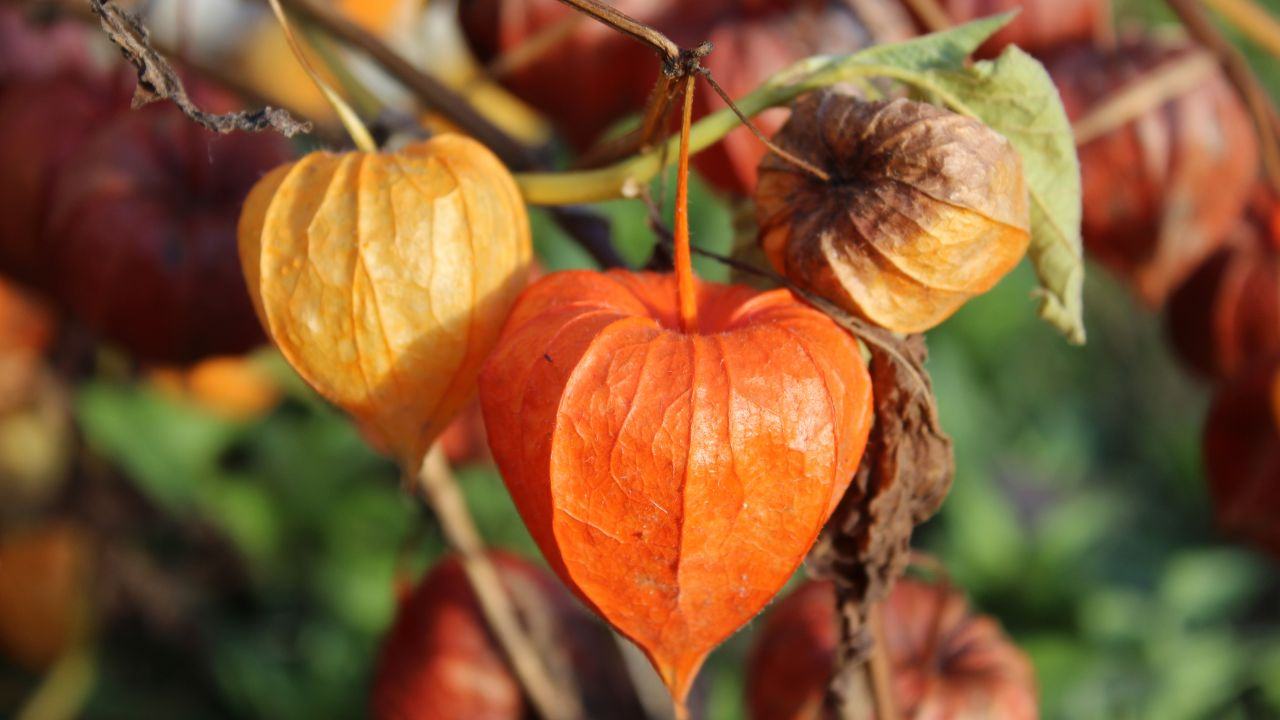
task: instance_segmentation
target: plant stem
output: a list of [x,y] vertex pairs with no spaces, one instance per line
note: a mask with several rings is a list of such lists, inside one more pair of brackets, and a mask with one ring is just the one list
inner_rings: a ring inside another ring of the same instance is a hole
[[530,168],[536,165],[534,153],[492,123],[463,98],[439,80],[422,72],[385,44],[374,34],[346,18],[332,7],[312,0],[277,0],[304,21],[314,24],[335,38],[365,54],[408,90],[425,106],[438,112],[452,123],[463,128],[500,157],[512,169]]
[[81,715],[97,680],[97,665],[92,649],[85,647],[75,647],[57,660],[14,716],[16,720],[71,720]]
[[648,25],[636,20],[599,0],[559,0],[563,3],[594,18],[602,23],[647,45],[654,49],[667,65],[674,65],[678,60],[681,53],[680,47],[665,35]]
[[1251,0],[1203,0],[1206,5],[1218,13],[1247,37],[1275,57],[1280,58],[1280,20]]
[[745,127],[772,153],[825,183],[830,181],[830,174],[779,146],[767,137],[763,133],[741,110],[728,94],[718,83],[709,72],[704,69],[704,78],[711,87]]
[[[303,19],[345,44],[364,53],[416,97],[421,104],[436,111],[484,144],[512,170],[532,168],[538,165],[537,153],[510,136],[473,108],[469,101],[435,78],[420,71],[377,37],[332,9],[311,0],[279,0]],[[607,222],[584,210],[560,208],[552,211],[552,218],[603,267],[625,267],[626,263],[612,243]],[[577,204],[571,201],[557,204],[568,205]]]
[[580,720],[584,715],[577,697],[554,681],[531,640],[519,621],[515,607],[485,549],[440,444],[436,443],[428,453],[417,475],[417,486],[439,520],[446,542],[458,555],[487,622],[538,715],[545,720]]
[[1196,51],[1167,66],[1158,68],[1140,81],[1126,86],[1104,99],[1073,124],[1073,133],[1077,145],[1082,145],[1132,121],[1149,111],[1200,86],[1218,66],[1216,59],[1208,51]]
[[1243,56],[1208,18],[1196,0],[1167,0],[1168,4],[1180,18],[1191,36],[1214,53],[1248,108],[1254,120],[1261,144],[1263,168],[1272,188],[1280,192],[1280,140],[1277,136],[1276,112],[1269,98]]
[[320,75],[311,64],[299,41],[293,31],[279,0],[267,0],[284,34],[291,51],[310,79],[332,107],[355,144],[363,152],[376,153],[379,148],[367,128],[353,109]]
[[867,663],[877,720],[900,720],[893,691],[891,662],[889,661],[882,616],[881,604],[877,602],[869,609],[869,622],[874,641],[874,645]]
[[677,281],[679,306],[682,329],[687,333],[697,333],[697,290],[691,262],[690,237],[688,214],[688,188],[690,131],[695,80],[694,74],[685,77],[685,84],[678,164],[674,218],[674,262]]
[[916,15],[930,32],[937,32],[948,29],[953,25],[945,9],[935,0],[903,0],[905,5]]
[[[553,205],[596,202],[623,197],[638,197],[641,186],[662,171],[663,149],[658,147],[623,161],[598,169],[561,173],[522,173],[515,176],[527,203]],[[693,154],[705,149],[722,138],[740,123],[733,112],[727,108],[706,116],[693,125],[690,130],[689,151]],[[753,92],[737,104],[744,114],[753,115],[772,105],[782,103],[794,96],[786,88],[766,87]],[[677,137],[660,144],[666,146],[668,157],[675,157],[679,142]]]
[[[680,141],[679,137],[672,137],[658,147],[623,161],[598,169],[556,173],[520,173],[515,177],[527,202],[540,205],[554,205],[597,202],[622,197],[637,197],[643,184],[655,177],[663,168],[664,151],[674,157]],[[934,93],[947,105],[960,112],[966,112],[962,103],[917,73],[886,65],[876,65],[845,58],[817,57],[802,60],[783,71],[737,102],[738,111],[746,117],[753,116],[770,107],[785,104],[799,95],[837,83],[869,77],[884,77],[915,85]],[[716,143],[741,123],[734,110],[726,108],[701,118],[690,130],[689,150],[693,155]]]
[[[173,58],[177,65],[194,74],[209,80],[234,94],[250,105],[262,106],[277,105],[295,117],[303,118],[304,114],[295,107],[284,104],[278,99],[268,97],[262,90],[247,83],[244,79],[222,65],[205,61],[165,43],[159,37],[151,36],[150,41],[155,50],[166,57]],[[65,16],[92,27],[99,27],[99,21],[90,8],[79,0],[42,0],[29,4],[24,0],[0,0],[0,4],[31,9],[38,8],[40,12],[53,12],[60,18]],[[304,118],[313,125],[315,133],[323,140],[336,143],[346,141],[342,131],[330,123],[319,122],[313,118]]]
[[494,58],[486,68],[490,78],[499,79],[523,68],[541,57],[571,36],[585,18],[580,14],[574,13],[531,36],[522,43]]

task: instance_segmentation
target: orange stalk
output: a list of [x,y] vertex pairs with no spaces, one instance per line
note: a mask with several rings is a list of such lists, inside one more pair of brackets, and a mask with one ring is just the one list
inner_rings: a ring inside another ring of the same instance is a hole
[[682,329],[686,332],[697,332],[697,293],[691,261],[690,237],[688,215],[688,175],[690,140],[690,131],[695,77],[691,74],[686,79],[677,174],[676,201],[674,219],[674,263],[677,280],[678,302]]

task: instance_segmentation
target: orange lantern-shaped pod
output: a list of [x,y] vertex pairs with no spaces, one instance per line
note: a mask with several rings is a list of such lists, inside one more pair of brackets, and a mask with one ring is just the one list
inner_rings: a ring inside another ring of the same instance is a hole
[[675,273],[561,272],[537,281],[518,300],[480,377],[480,394],[490,445],[517,509],[558,576],[605,619],[644,650],[673,695],[679,718],[693,678],[708,653],[763,608],[796,570],[849,485],[860,461],[872,420],[870,379],[856,341],[829,318],[783,290],[761,293],[742,287],[698,282],[692,273],[687,212],[689,137],[693,79],[686,81],[675,216]]
[[262,323],[287,360],[320,393],[353,416],[373,442],[412,469],[474,391],[474,379],[529,271],[532,253],[527,215],[511,174],[491,152],[468,137],[442,135],[395,152],[314,153],[271,172],[259,182],[246,201],[240,224],[240,253],[247,284]]
[[870,382],[856,341],[828,318],[782,290],[763,293],[741,287],[703,283],[696,285],[697,326],[684,330],[676,303],[677,281],[674,275],[578,272],[555,273],[531,287],[516,304],[498,346],[480,375],[481,398],[491,447],[518,509],[552,567],[592,608],[644,649],[679,702],[708,652],[763,608],[795,571],[856,472],[871,422]]

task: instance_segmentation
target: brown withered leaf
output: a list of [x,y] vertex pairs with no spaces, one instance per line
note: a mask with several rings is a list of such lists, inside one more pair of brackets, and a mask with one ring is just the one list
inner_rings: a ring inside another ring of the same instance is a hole
[[851,687],[847,680],[855,679],[872,643],[866,626],[869,606],[885,597],[908,563],[910,537],[915,526],[937,512],[950,486],[955,469],[951,441],[939,425],[931,383],[923,365],[928,353],[921,334],[899,339],[885,332],[866,339],[872,357],[871,368],[876,421],[857,475],[811,552],[809,562],[816,575],[834,581],[843,628],[835,690]]
[[257,110],[216,114],[200,109],[190,98],[178,74],[160,53],[151,46],[148,31],[138,18],[107,0],[90,0],[90,7],[99,20],[103,30],[137,71],[138,83],[133,100],[134,109],[159,100],[171,100],[190,119],[211,131],[224,134],[239,130],[255,132],[272,129],[287,137],[311,131],[311,123],[295,119],[286,110],[268,107]]

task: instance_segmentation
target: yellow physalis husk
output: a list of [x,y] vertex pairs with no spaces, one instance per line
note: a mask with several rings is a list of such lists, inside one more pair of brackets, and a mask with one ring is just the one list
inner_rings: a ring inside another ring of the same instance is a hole
[[443,135],[392,153],[313,153],[266,175],[247,197],[240,222],[239,247],[247,285],[262,324],[288,361],[318,392],[353,416],[374,443],[415,469],[431,444],[473,393],[478,366],[488,353],[514,300],[525,284],[533,253],[526,210],[510,173],[490,151],[468,137]]

